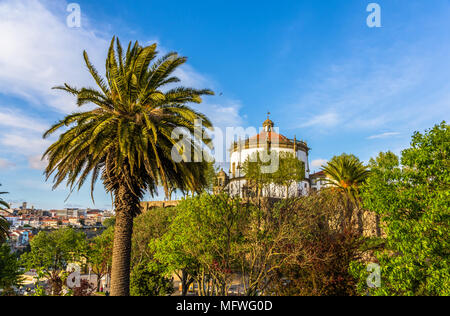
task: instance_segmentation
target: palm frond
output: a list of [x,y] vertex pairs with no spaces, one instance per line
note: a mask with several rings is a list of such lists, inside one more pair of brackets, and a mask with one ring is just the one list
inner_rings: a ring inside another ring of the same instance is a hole
[[[185,161],[176,164],[171,157],[172,148],[178,142],[172,138],[173,129],[183,127],[193,134],[196,120],[201,120],[203,125],[202,130],[204,134],[213,128],[211,122],[205,115],[190,108],[188,103],[201,103],[203,95],[214,95],[211,90],[200,90],[180,86],[172,89],[164,88],[168,85],[180,82],[179,78],[173,75],[176,69],[185,63],[187,59],[175,53],[170,53],[156,60],[156,43],[142,48],[138,42],[130,42],[125,53],[118,38],[113,37],[107,55],[105,80],[101,77],[85,51],[83,55],[89,72],[101,90],[86,87],[78,89],[67,84],[55,88],[76,96],[78,105],[93,104],[96,108],[90,111],[73,113],[55,124],[45,133],[43,137],[48,137],[64,128],[57,141],[48,148],[44,155],[49,162],[45,172],[47,179],[53,176],[53,184],[55,188],[65,182],[71,191],[82,187],[90,177],[91,196],[92,200],[95,184],[100,176],[107,191],[116,194],[121,186],[125,186],[140,199],[146,190],[155,195],[158,186],[163,186],[167,194],[170,187],[176,187],[183,191],[197,191],[207,182],[203,172],[204,164]],[[210,140],[196,139],[194,135],[191,143],[195,151],[200,152],[203,146],[212,148]]]

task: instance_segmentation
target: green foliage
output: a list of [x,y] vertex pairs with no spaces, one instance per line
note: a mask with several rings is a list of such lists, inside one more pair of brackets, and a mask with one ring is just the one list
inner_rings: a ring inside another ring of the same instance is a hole
[[138,216],[134,221],[134,225],[132,243],[132,265],[136,266],[140,264],[145,264],[154,261],[152,248],[150,250],[149,244],[154,240],[158,240],[166,233],[169,228],[170,222],[175,215],[176,209],[174,208],[155,208],[157,209],[152,209]]
[[22,255],[21,259],[22,263],[26,270],[34,269],[44,277],[48,278],[51,286],[51,291],[53,295],[59,295],[62,289],[65,276],[65,271],[69,263],[76,263],[81,264],[81,260],[85,256],[87,252],[86,236],[83,232],[78,232],[70,228],[65,229],[61,229],[49,232],[42,231],[30,241],[31,251]]
[[212,163],[208,163],[206,171],[205,170],[206,182],[205,191],[212,194],[214,186],[218,170],[215,166],[214,162],[210,162]]
[[[4,242],[8,237],[9,231],[9,225],[8,221],[4,217],[0,215],[0,244]],[[0,197],[0,210],[2,211],[6,211],[9,207],[8,203],[7,203]],[[8,193],[6,192],[0,192],[0,196]],[[0,185],[1,187],[1,183]]]
[[17,286],[21,284],[21,273],[19,270],[19,266],[17,258],[11,251],[9,247],[5,244],[0,244],[0,289],[7,290],[11,289],[12,287]]
[[[249,156],[242,166],[243,172],[247,180],[249,180],[251,186],[256,189],[258,197],[260,196],[262,190],[270,184],[275,184],[285,187],[287,196],[290,187],[293,183],[297,183],[305,179],[305,167],[303,162],[296,158],[294,154],[283,152],[280,153],[274,152],[265,153],[257,152]],[[276,159],[277,163],[273,163],[273,160],[266,162],[264,156],[269,156],[273,159]]]
[[381,154],[377,159],[371,161],[372,172],[363,189],[362,197],[365,207],[376,212],[381,216],[386,236],[385,248],[375,253],[381,267],[382,287],[375,289],[367,289],[365,285],[367,274],[362,266],[355,264],[352,271],[361,278],[359,289],[363,294],[367,291],[372,295],[450,295],[450,275],[449,264],[450,246],[448,237],[450,233],[450,129],[449,125],[444,122],[423,134],[416,132],[412,138],[411,147],[402,152],[401,167],[398,163],[398,158],[392,153]]
[[131,296],[166,296],[172,294],[174,291],[173,287],[173,283],[171,279],[165,276],[165,270],[160,264],[156,263],[142,263],[135,265],[131,273],[130,292]]
[[87,258],[87,262],[90,266],[93,273],[97,275],[97,285],[96,289],[99,290],[100,281],[105,275],[109,273],[112,265],[112,257],[114,237],[114,227],[110,226],[100,235],[91,240],[88,246]]
[[[235,250],[235,245],[240,243],[243,239],[242,233],[248,213],[248,208],[238,199],[231,199],[226,195],[215,196],[205,194],[184,200],[178,205],[176,216],[172,221],[168,231],[161,239],[152,241],[151,246],[155,251],[155,258],[162,264],[167,267],[168,274],[182,270],[190,274],[200,285],[200,295],[209,295],[213,293],[226,295],[226,288],[229,284],[231,270],[236,263],[236,258],[233,254]],[[214,285],[210,289],[206,283],[209,279]]]
[[305,180],[305,167],[304,163],[297,158],[294,154],[282,152],[279,155],[279,165],[275,172],[270,174],[270,178],[272,183],[286,187],[286,197],[289,197],[289,189],[292,184],[300,182]]
[[43,297],[48,296],[47,293],[47,292],[44,287],[43,287],[38,284],[36,284],[35,287],[34,292],[32,296],[39,297]]
[[356,156],[343,153],[341,156],[333,157],[331,161],[322,169],[325,173],[327,177],[325,180],[326,184],[338,189],[345,193],[352,201],[357,202],[359,195],[359,190],[361,186],[367,178],[369,172],[367,168]]
[[[184,273],[180,277],[188,283],[191,278],[198,284],[198,295],[226,295],[230,286],[233,273],[240,272],[243,281],[245,294],[250,296],[270,294],[283,295],[353,295],[355,280],[348,272],[349,263],[358,258],[358,249],[361,243],[358,237],[352,231],[344,231],[340,222],[344,208],[337,191],[325,191],[320,194],[306,198],[283,201],[274,205],[264,203],[260,207],[244,204],[238,199],[233,199],[226,195],[211,196],[206,194],[183,200],[176,209],[175,217],[171,220],[169,230],[160,238],[150,239],[150,252],[154,253],[154,259],[166,268],[166,275],[170,276],[174,273]],[[283,276],[288,276],[292,282],[289,288],[283,285]]]
[[242,169],[244,175],[245,173],[245,177],[249,182],[250,186],[256,190],[256,195],[260,198],[263,188],[270,183],[270,178],[269,173],[265,172],[264,168],[268,168],[270,164],[264,160],[261,153],[257,152],[249,156],[243,164]]
[[54,187],[66,180],[72,189],[80,188],[91,174],[91,191],[100,174],[107,191],[116,194],[119,187],[124,186],[138,198],[142,197],[144,190],[156,195],[158,185],[163,186],[167,196],[170,187],[177,188],[183,191],[199,191],[206,182],[204,172],[207,162],[193,163],[184,160],[176,164],[172,159],[172,147],[178,142],[171,137],[175,129],[184,128],[193,136],[189,144],[200,154],[202,144],[211,147],[211,143],[197,137],[198,133],[194,134],[195,120],[202,120],[202,132],[206,133],[212,126],[211,122],[202,114],[186,105],[192,103],[202,103],[202,95],[212,95],[213,91],[179,87],[164,89],[168,84],[176,83],[180,81],[173,73],[177,68],[185,63],[188,59],[172,52],[157,60],[157,44],[143,47],[137,42],[124,51],[118,39],[112,38],[106,63],[106,79],[101,77],[84,51],[84,58],[89,71],[98,86],[98,90],[91,88],[74,88],[67,84],[55,88],[76,96],[78,107],[88,104],[95,105],[94,109],[71,114],[53,126],[44,134],[45,138],[62,128],[65,129],[57,141],[49,147],[44,156],[48,157],[49,162],[45,172],[48,178],[54,174]]
[[108,228],[116,226],[115,225],[115,221],[116,223],[115,217],[110,217],[112,218],[106,218],[108,219],[104,220],[103,225],[104,227]]
[[[113,295],[129,295],[129,285],[127,276],[130,272],[127,263],[130,259],[132,219],[140,213],[139,203],[146,192],[156,196],[159,186],[163,186],[166,197],[170,196],[171,190],[177,189],[183,192],[201,192],[207,184],[206,172],[208,165],[206,159],[194,163],[192,159],[204,154],[204,147],[212,149],[212,142],[205,137],[212,128],[212,124],[206,116],[192,109],[189,105],[202,102],[202,96],[215,94],[207,89],[201,90],[174,85],[181,81],[173,73],[188,60],[171,51],[157,60],[157,44],[141,47],[138,42],[129,44],[125,51],[118,40],[113,36],[107,56],[105,78],[101,77],[84,51],[85,63],[98,88],[76,88],[67,84],[54,88],[66,92],[76,97],[79,108],[88,104],[94,107],[68,115],[43,134],[46,138],[61,130],[58,140],[51,145],[42,156],[49,160],[45,172],[47,179],[53,176],[54,188],[65,182],[72,191],[80,188],[90,179],[92,199],[95,184],[100,177],[107,192],[114,195],[116,218],[117,237],[114,244],[115,252],[112,280]],[[180,141],[173,134],[182,137]]]
[[245,294],[251,296],[264,295],[273,282],[274,273],[284,266],[289,255],[285,248],[294,243],[296,239],[297,233],[295,226],[297,222],[295,214],[292,209],[283,209],[283,202],[272,205],[267,201],[260,207],[250,207],[248,216],[245,220],[245,226],[242,232],[243,238],[236,246],[236,254],[239,265],[239,272],[242,273],[242,281],[244,285]]
[[342,225],[345,207],[342,203],[339,192],[335,190],[324,190],[299,199],[282,201],[273,208],[279,213],[287,217],[285,239],[277,249],[280,254],[276,261],[274,274],[268,292],[276,295],[303,296],[344,296],[355,295],[355,278],[349,273],[348,268],[351,261],[359,259],[360,248],[362,241],[358,233]]
[[378,176],[382,175],[383,173],[394,169],[399,167],[399,159],[397,155],[390,151],[389,151],[385,153],[381,152],[379,154],[375,159],[371,158],[369,162],[369,166],[372,172],[377,173]]

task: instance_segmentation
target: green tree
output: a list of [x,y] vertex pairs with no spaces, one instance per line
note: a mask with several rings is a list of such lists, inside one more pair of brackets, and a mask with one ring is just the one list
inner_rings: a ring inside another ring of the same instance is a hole
[[387,153],[380,152],[377,158],[371,158],[369,162],[369,167],[371,171],[374,174],[371,174],[372,178],[379,178],[379,177],[384,175],[385,172],[394,170],[395,168],[399,169],[399,159],[397,155],[390,151],[386,152]]
[[212,194],[214,190],[215,180],[216,182],[217,173],[220,171],[215,167],[215,163],[214,162],[210,162],[207,167],[206,174],[207,183],[205,187],[205,191]]
[[343,153],[341,156],[333,157],[331,161],[322,169],[326,175],[325,184],[335,190],[342,193],[342,199],[346,208],[346,218],[347,220],[345,224],[348,227],[352,225],[352,218],[356,209],[359,219],[361,215],[360,200],[360,188],[366,180],[369,174],[368,167],[363,165],[363,164],[356,156]]
[[376,160],[372,160],[372,173],[364,187],[362,195],[364,206],[380,215],[387,235],[384,248],[375,254],[381,268],[381,288],[367,289],[366,283],[367,273],[361,265],[355,264],[352,270],[361,277],[359,288],[362,293],[368,291],[372,295],[450,295],[450,273],[449,266],[450,244],[449,240],[450,228],[450,126],[444,122],[423,134],[416,132],[412,138],[411,147],[403,151],[400,166],[397,157],[391,153],[381,154]]
[[108,218],[104,220],[103,225],[106,228],[114,227],[115,225],[115,217],[110,217],[112,218]]
[[[0,244],[2,243],[8,238],[9,234],[9,224],[5,217],[4,217],[0,215]],[[5,210],[9,208],[8,202],[7,204],[0,196],[0,211],[7,211]],[[7,192],[0,192],[0,195],[7,194]],[[1,183],[0,185],[1,187]]]
[[63,288],[67,266],[71,263],[82,264],[82,260],[86,255],[87,247],[86,240],[86,236],[83,232],[78,232],[70,228],[66,228],[48,232],[41,231],[30,241],[31,251],[22,255],[21,259],[22,263],[26,270],[35,269],[39,275],[48,280],[51,294],[56,296],[60,295]]
[[[294,154],[283,152],[279,153],[279,166],[270,176],[274,184],[280,185],[286,189],[286,198],[288,198],[293,194],[290,194],[290,190],[291,186],[305,180],[305,167],[303,162],[297,158]],[[293,195],[296,196],[297,192]]]
[[176,216],[172,222],[169,230],[162,239],[154,242],[153,246],[156,250],[155,257],[159,262],[172,268],[170,272],[187,271],[199,286],[199,295],[203,296],[210,295],[227,295],[233,270],[237,265],[236,247],[243,239],[242,232],[248,216],[248,207],[242,204],[240,199],[231,199],[225,194],[216,196],[205,194],[184,200],[178,205]]
[[[210,122],[204,115],[193,110],[186,104],[202,102],[201,96],[214,94],[209,90],[199,90],[183,87],[169,88],[180,81],[173,73],[188,60],[175,53],[170,53],[155,61],[157,55],[156,44],[141,48],[138,42],[129,44],[128,49],[124,51],[118,39],[112,39],[106,62],[106,80],[101,77],[84,51],[85,62],[99,89],[85,88],[78,89],[67,84],[56,88],[77,96],[77,105],[93,104],[95,108],[72,114],[56,124],[44,134],[45,138],[64,127],[63,132],[57,141],[48,148],[44,155],[49,161],[46,172],[48,178],[54,175],[54,188],[66,180],[71,189],[81,188],[91,174],[91,192],[100,174],[107,192],[112,192],[116,215],[112,271],[112,296],[129,296],[131,248],[133,218],[140,213],[140,202],[147,190],[153,195],[157,193],[157,186],[162,185],[168,198],[170,188],[176,188],[184,192],[191,191],[200,191],[206,183],[205,170],[208,162],[195,163],[188,159],[203,152],[202,145],[212,147],[211,142],[199,138],[199,132],[194,133],[196,120],[202,121],[202,133],[213,127]],[[185,147],[181,146],[172,136],[180,127],[192,137],[183,138]],[[172,155],[177,153],[184,159],[177,163]],[[195,149],[188,151],[186,147]]]
[[109,275],[112,263],[112,255],[114,236],[114,227],[109,227],[100,235],[96,237],[90,242],[88,252],[87,258],[87,262],[90,266],[93,272],[97,277],[96,291],[99,291],[101,279],[107,275]]
[[[258,152],[249,156],[242,166],[243,172],[251,187],[257,190],[256,196],[260,199],[263,189],[270,191],[270,185],[275,184],[273,185],[284,187],[286,191],[286,197],[290,197],[292,195],[289,191],[292,185],[300,182],[305,179],[305,167],[303,162],[295,157],[295,155],[287,152],[277,152],[272,151],[265,154]],[[270,157],[271,161],[265,161],[268,160],[264,156]],[[277,163],[273,163],[275,158]]]
[[333,157],[331,161],[322,169],[325,173],[327,177],[325,183],[346,193],[346,195],[354,201],[357,201],[359,196],[359,190],[361,186],[367,178],[369,171],[367,167],[354,155],[343,154],[340,156]]
[[345,209],[339,192],[335,190],[323,190],[298,199],[285,200],[279,203],[274,208],[281,218],[286,217],[284,226],[286,238],[277,249],[278,257],[276,261],[282,261],[276,264],[269,290],[277,295],[314,296],[347,296],[356,294],[355,287],[356,280],[348,271],[351,262],[360,258],[361,238],[353,228],[343,228],[342,224],[343,218],[342,214]]
[[18,262],[17,258],[11,251],[8,245],[4,244],[0,244],[0,289],[7,293],[15,286],[19,286],[22,280]]
[[249,183],[249,188],[255,191],[257,199],[261,198],[263,190],[270,184],[272,180],[270,176],[270,170],[268,170],[270,166],[270,162],[265,161],[264,155],[259,152],[256,152],[249,156],[243,164],[242,169],[243,173],[245,177]]
[[156,208],[148,211],[140,215],[135,219],[132,244],[132,267],[130,293],[133,296],[163,296],[173,294],[173,282],[168,276],[167,271],[167,267],[160,264],[154,257],[154,251],[150,248],[150,244],[155,240],[159,240],[166,233],[169,228],[170,221],[174,216],[175,208]]
[[186,297],[190,285],[194,282],[196,277],[200,274],[200,264],[197,258],[186,249],[185,245],[186,241],[184,238],[184,234],[179,234],[179,231],[174,224],[170,224],[169,230],[159,239],[151,239],[149,245],[155,259],[159,262],[164,265],[166,275],[171,275],[175,273],[181,281],[182,287],[182,295]]
[[272,294],[268,289],[271,285],[275,273],[284,266],[288,255],[286,249],[294,242],[296,229],[294,228],[295,216],[291,210],[285,210],[280,207],[285,201],[272,205],[260,207],[250,206],[249,211],[244,220],[245,225],[241,225],[242,240],[236,243],[236,259],[240,265],[238,270],[241,275],[241,281],[244,286],[245,295],[252,296],[268,294]]
[[166,296],[171,294],[174,292],[173,283],[171,279],[165,276],[165,268],[157,263],[154,262],[150,263],[141,263],[134,266],[132,271],[131,278],[131,286],[130,292],[131,296]]
[[154,262],[154,252],[149,245],[152,241],[160,239],[168,230],[172,219],[174,218],[176,210],[175,208],[157,208],[155,209],[151,209],[137,217],[134,222],[134,227],[132,243],[132,266],[145,265]]

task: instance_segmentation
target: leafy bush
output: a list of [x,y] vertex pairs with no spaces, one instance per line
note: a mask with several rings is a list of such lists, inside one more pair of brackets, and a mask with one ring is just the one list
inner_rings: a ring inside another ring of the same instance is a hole
[[131,274],[130,288],[130,292],[131,296],[166,296],[171,294],[174,292],[173,283],[171,279],[167,278],[164,274],[165,270],[159,265],[155,263],[150,263],[148,264],[139,264],[134,267]]
[[425,133],[414,133],[410,147],[402,152],[401,165],[398,158],[392,153],[381,154],[376,160],[371,160],[372,171],[362,194],[364,206],[380,215],[386,235],[385,247],[374,254],[381,268],[381,288],[369,288],[366,284],[367,273],[363,264],[354,264],[352,268],[354,275],[360,279],[358,288],[361,294],[380,295],[450,295],[450,192],[450,126],[444,122]]

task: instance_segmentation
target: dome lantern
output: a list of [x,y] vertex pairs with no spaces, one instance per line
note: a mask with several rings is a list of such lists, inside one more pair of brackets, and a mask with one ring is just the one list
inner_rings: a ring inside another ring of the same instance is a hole
[[263,127],[265,132],[272,132],[274,127],[274,125],[273,121],[270,120],[270,114],[272,113],[268,112],[267,120],[265,122],[264,120]]

